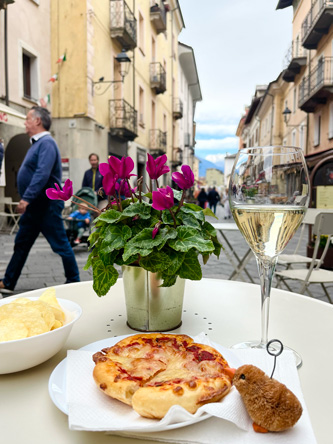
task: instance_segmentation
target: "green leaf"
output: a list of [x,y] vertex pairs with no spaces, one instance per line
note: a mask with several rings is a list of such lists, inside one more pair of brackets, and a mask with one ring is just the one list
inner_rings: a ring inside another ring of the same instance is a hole
[[161,286],[162,287],[169,287],[175,284],[177,279],[177,275],[175,275],[171,276],[162,274],[163,282]]
[[207,207],[207,208],[204,209],[203,212],[205,216],[215,217],[213,218],[217,219],[218,219],[218,218],[211,209]]
[[181,200],[182,195],[182,191],[177,190],[172,188],[174,196],[175,199],[179,201]]
[[104,212],[99,216],[95,219],[99,222],[100,221],[106,222],[112,224],[117,221],[121,219],[122,215],[122,213],[118,211],[111,209]]
[[203,210],[200,206],[193,204],[185,203],[181,208],[181,210],[180,211],[193,214],[194,218],[195,217],[202,222],[205,221],[205,216],[203,212]]
[[217,237],[217,233],[215,229],[209,222],[205,221],[202,227],[202,230],[205,235],[209,238],[213,237]]
[[156,246],[160,245],[163,241],[163,238],[159,235],[156,236],[154,240],[152,237],[153,228],[145,228],[133,238],[127,242],[130,244],[130,245],[144,249],[151,249]]
[[205,240],[196,229],[189,227],[181,226],[177,228],[177,233],[178,235],[176,239],[173,239],[168,242],[168,245],[175,250],[178,251],[188,252],[192,248],[193,248],[202,253],[212,252],[214,249],[213,243],[209,240]]
[[92,268],[92,261],[94,253],[95,252],[91,252],[88,257],[87,260],[86,264],[84,265],[83,270],[88,270],[91,266]]
[[140,259],[139,264],[145,269],[152,272],[157,272],[162,271],[171,266],[171,261],[167,254],[161,251],[157,252],[154,251],[148,256]]
[[98,296],[103,296],[107,294],[109,290],[116,282],[118,278],[118,273],[116,269],[111,265],[105,266],[101,260],[97,260],[93,265],[93,288]]
[[120,225],[109,225],[106,230],[104,239],[101,245],[100,249],[105,253],[111,252],[115,249],[123,248],[127,240],[131,237],[132,233],[131,229],[126,225],[118,226]]
[[162,213],[162,220],[165,225],[174,225],[174,221],[171,214],[168,210],[163,210]]
[[157,246],[157,249],[160,250],[163,248],[169,239],[175,239],[177,236],[177,230],[168,226],[161,229],[160,229],[155,238],[162,239],[162,240],[161,244]]
[[134,246],[128,243],[125,246],[123,256],[122,254],[122,259],[126,262],[128,261],[130,257],[140,254],[141,257],[144,257],[150,254],[153,250],[151,249],[146,249],[139,247]]
[[114,250],[110,252],[105,252],[105,250],[100,250],[98,254],[99,259],[102,261],[105,266],[112,265],[113,265],[118,254],[119,253],[118,250]]
[[94,246],[97,241],[99,240],[100,232],[98,231],[94,231],[89,235],[88,240],[90,247],[90,248]]
[[201,280],[202,278],[202,272],[200,264],[198,260],[198,258],[197,253],[193,250],[191,250],[186,253],[182,264],[179,270],[179,275],[181,278],[193,280]]
[[125,209],[123,213],[124,216],[135,217],[133,216],[139,215],[141,219],[149,219],[151,215],[151,206],[148,204],[144,202],[140,203],[141,202],[137,202],[133,204],[132,204]]
[[184,225],[199,229],[201,226],[197,219],[196,218],[193,214],[189,213],[181,212],[181,210],[177,216],[177,218],[178,218],[182,221]]
[[170,248],[165,251],[164,251],[168,256],[171,261],[171,265],[165,270],[164,270],[163,274],[169,275],[173,275],[177,276],[178,272],[178,270],[182,264],[185,257],[185,253],[177,252]]

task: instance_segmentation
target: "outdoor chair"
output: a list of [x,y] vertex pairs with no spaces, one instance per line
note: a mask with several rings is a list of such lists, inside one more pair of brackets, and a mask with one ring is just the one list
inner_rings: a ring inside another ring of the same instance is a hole
[[[326,287],[326,284],[333,283],[333,271],[327,270],[320,268],[324,260],[330,245],[333,240],[333,213],[319,213],[316,217],[313,229],[313,234],[316,238],[314,248],[313,255],[308,269],[291,269],[274,273],[279,283],[283,283],[290,292],[292,290],[286,281],[290,279],[298,281],[302,283],[299,293],[304,294],[305,290],[312,298],[313,296],[308,287],[312,284],[320,284],[323,289],[326,296],[331,304],[333,301]],[[317,257],[321,236],[327,236],[327,240],[321,256],[317,261]]]
[[11,229],[10,234],[12,235],[17,228],[18,230],[18,225],[21,214],[15,212],[15,208],[18,206],[19,202],[13,202],[11,197],[5,197],[2,199],[0,199],[0,209],[3,205],[4,209],[4,210],[0,212],[0,218],[2,219],[0,227],[0,232],[3,228],[4,224],[8,219],[12,221],[13,225]]
[[[282,254],[278,256],[278,265],[282,265],[286,267],[286,270],[290,269],[295,264],[311,264],[312,258],[299,254],[298,253],[302,245],[304,245],[304,235],[306,232],[306,226],[313,223],[312,218],[311,210],[308,210],[305,215],[300,228],[300,236],[296,248],[292,254]],[[319,261],[317,258],[316,260],[317,264]]]

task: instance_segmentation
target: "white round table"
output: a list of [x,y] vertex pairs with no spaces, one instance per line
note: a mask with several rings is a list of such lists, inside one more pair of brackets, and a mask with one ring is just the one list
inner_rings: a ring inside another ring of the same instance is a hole
[[[146,441],[98,433],[69,431],[67,416],[57,409],[49,397],[48,382],[50,375],[59,362],[66,357],[67,349],[75,349],[104,338],[136,333],[126,325],[126,315],[122,281],[120,278],[107,296],[100,298],[94,293],[91,282],[63,285],[56,287],[57,298],[69,299],[80,304],[84,314],[74,326],[66,345],[58,354],[48,361],[34,368],[21,372],[0,376],[0,386],[1,400],[0,407],[1,441],[12,444],[32,443],[37,444],[89,444],[137,443]],[[269,339],[277,338],[300,353],[303,358],[303,365],[299,372],[304,397],[318,443],[322,444],[331,442],[331,420],[333,385],[333,379],[330,374],[333,363],[332,345],[333,341],[333,306],[307,297],[272,288]],[[185,291],[183,322],[182,326],[172,332],[188,334],[193,337],[203,331],[208,334],[212,341],[227,346],[249,339],[260,339],[260,291],[257,285],[232,281],[212,279],[203,279],[197,282],[187,281]],[[41,289],[21,295],[39,296],[45,289]]]

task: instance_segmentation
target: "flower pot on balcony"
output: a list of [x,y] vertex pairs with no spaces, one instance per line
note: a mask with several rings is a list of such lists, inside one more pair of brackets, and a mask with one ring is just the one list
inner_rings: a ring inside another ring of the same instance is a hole
[[183,301],[185,284],[185,280],[178,277],[175,285],[168,287],[160,287],[163,281],[160,277],[158,273],[153,273],[146,270],[139,266],[122,266],[127,316],[127,323],[131,329],[142,331],[167,331],[172,330],[180,326],[182,322]]

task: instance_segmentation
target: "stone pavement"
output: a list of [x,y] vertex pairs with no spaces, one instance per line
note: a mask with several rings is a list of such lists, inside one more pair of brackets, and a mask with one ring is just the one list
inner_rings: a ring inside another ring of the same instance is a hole
[[[44,237],[40,236],[34,245],[31,251],[15,290],[15,294],[40,288],[63,284],[65,281],[61,258],[53,252]],[[218,260],[213,255],[209,260],[207,264],[203,266],[203,277],[207,278],[228,279],[233,270],[233,266],[229,262],[224,252],[222,252]],[[0,256],[0,278],[3,276],[6,266],[12,255],[15,236],[0,231],[0,250],[2,253]],[[82,281],[92,280],[92,270],[84,271],[83,267],[88,256],[87,245],[83,244],[74,247],[74,250]],[[233,246],[239,257],[242,257],[248,249],[247,245],[240,232],[229,231],[227,235],[229,241]],[[254,256],[247,265],[247,269],[256,283],[259,283],[258,273]],[[327,302],[327,299],[320,285],[312,285],[311,290],[318,299]],[[293,252],[298,240],[298,234],[296,234],[287,247],[286,252]],[[217,212],[219,222],[233,222],[233,220],[224,220],[224,211],[222,207],[218,205]],[[296,294],[300,288],[300,283],[296,283],[291,282],[290,285]],[[250,281],[244,272],[242,275],[245,281]],[[304,243],[304,247],[299,253],[305,254],[306,247]],[[333,285],[329,289],[333,296]],[[212,218],[207,218],[211,222],[217,221]],[[239,276],[237,280],[241,280]],[[120,266],[119,271],[121,275]]]

